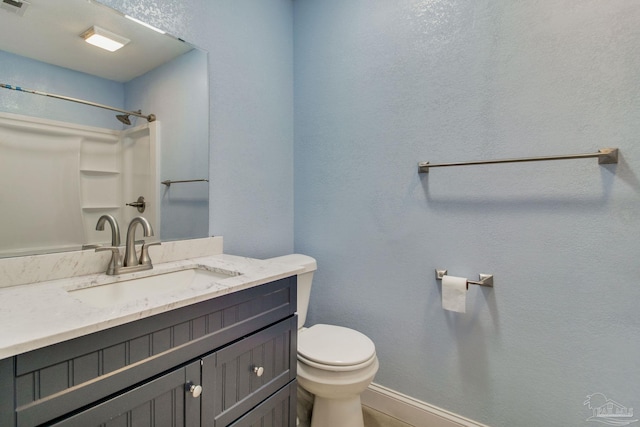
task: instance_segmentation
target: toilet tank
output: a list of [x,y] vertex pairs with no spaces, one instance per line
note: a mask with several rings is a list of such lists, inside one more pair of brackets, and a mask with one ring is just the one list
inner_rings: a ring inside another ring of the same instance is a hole
[[305,324],[309,304],[313,275],[317,268],[317,264],[315,259],[309,256],[301,254],[291,254],[283,256],[268,259],[268,261],[272,261],[278,263],[303,267],[305,269],[297,274],[297,303],[298,325],[298,330]]

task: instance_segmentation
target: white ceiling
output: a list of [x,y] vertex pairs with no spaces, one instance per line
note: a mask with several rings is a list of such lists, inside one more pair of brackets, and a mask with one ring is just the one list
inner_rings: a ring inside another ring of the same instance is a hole
[[[34,59],[120,82],[126,82],[192,49],[191,45],[169,36],[158,33],[128,19],[111,9],[90,0],[28,0],[30,4],[22,17],[16,14],[0,9],[0,49]],[[79,35],[95,24],[132,41],[117,52],[109,52],[86,43]]]

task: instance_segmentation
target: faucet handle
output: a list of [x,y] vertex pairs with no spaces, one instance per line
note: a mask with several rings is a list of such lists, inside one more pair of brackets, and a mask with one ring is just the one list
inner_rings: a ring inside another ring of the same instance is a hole
[[114,246],[103,246],[95,248],[95,252],[108,251],[112,251],[112,256],[106,272],[107,275],[115,275],[117,271],[122,267],[122,260],[121,260],[119,248]]
[[161,245],[161,241],[150,243],[148,243],[143,241],[143,245],[141,251],[140,259],[139,260],[139,264],[144,265],[151,265],[151,260],[149,256],[148,250],[149,246]]

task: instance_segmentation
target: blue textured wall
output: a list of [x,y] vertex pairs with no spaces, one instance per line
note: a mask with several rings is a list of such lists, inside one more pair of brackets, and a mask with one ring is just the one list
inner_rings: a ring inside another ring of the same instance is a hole
[[[311,298],[310,321],[341,324],[361,330],[375,340],[381,367],[375,382],[492,426],[590,426],[586,395],[599,392],[627,407],[640,408],[640,285],[640,143],[640,31],[640,4],[636,0],[527,2],[436,0],[299,0],[295,3],[295,250],[317,257],[319,267]],[[604,147],[619,147],[623,157],[618,165],[599,166],[595,159],[435,169],[423,176],[417,175],[417,161],[442,162],[592,152]],[[496,289],[470,288],[466,315],[442,311],[440,286],[434,279],[435,268],[447,268],[450,274],[477,278],[477,273],[494,273]]]
[[[633,0],[515,2],[412,0],[296,0],[293,38],[290,0],[140,1],[113,0],[106,2],[210,50],[212,231],[225,235],[226,251],[256,256],[281,254],[292,250],[292,125],[295,117],[295,250],[315,256],[320,261],[309,320],[354,326],[374,338],[382,365],[376,381],[406,394],[494,426],[588,425],[589,409],[582,405],[588,394],[599,392],[628,407],[640,408],[639,339],[640,215],[639,148],[640,59],[639,4]],[[437,169],[427,176],[417,176],[416,163],[590,152],[606,146],[619,146],[623,157],[617,166],[599,166],[591,160]],[[434,268],[446,268],[454,275],[496,274],[495,290],[471,288],[466,316],[442,311],[439,287],[433,277]],[[291,40],[295,40],[295,74],[292,70]],[[295,79],[295,116],[290,85]]]
[[[146,114],[154,113],[160,122],[161,144],[161,175],[157,181],[172,180],[207,179],[209,175],[209,128],[208,124],[209,106],[207,54],[200,49],[195,49],[125,84],[126,102],[126,109],[134,111],[140,109]],[[182,185],[161,186],[161,235],[163,240],[170,240],[201,237],[207,236],[209,231],[208,188],[207,183],[194,183]],[[133,124],[139,124],[146,120],[137,118]]]
[[134,2],[126,0],[102,0],[105,4],[159,27],[208,51],[209,58],[210,126],[210,233],[225,237],[225,252],[261,258],[288,253],[293,251],[293,42],[292,38],[293,12],[291,0],[214,0],[145,0]]

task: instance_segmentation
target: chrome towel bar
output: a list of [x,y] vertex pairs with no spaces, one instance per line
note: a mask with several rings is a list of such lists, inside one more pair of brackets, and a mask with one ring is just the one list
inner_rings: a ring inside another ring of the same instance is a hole
[[[472,284],[487,287],[493,287],[494,285],[493,275],[485,274],[479,274],[479,281],[475,281],[467,280],[467,287],[468,289],[468,284]],[[447,274],[447,270],[436,270],[436,279],[441,280]]]
[[163,184],[170,188],[171,184],[180,183],[200,182],[209,182],[209,180],[207,179],[193,179],[191,180],[166,180],[161,182],[161,184]]
[[494,160],[492,160],[447,163],[431,164],[428,162],[418,162],[418,173],[429,173],[429,168],[440,167],[490,164],[503,163],[526,162],[556,160],[574,159],[591,158],[598,158],[598,164],[614,164],[618,163],[618,148],[603,148],[596,153],[592,153],[569,155],[548,156],[540,157],[515,158]]

